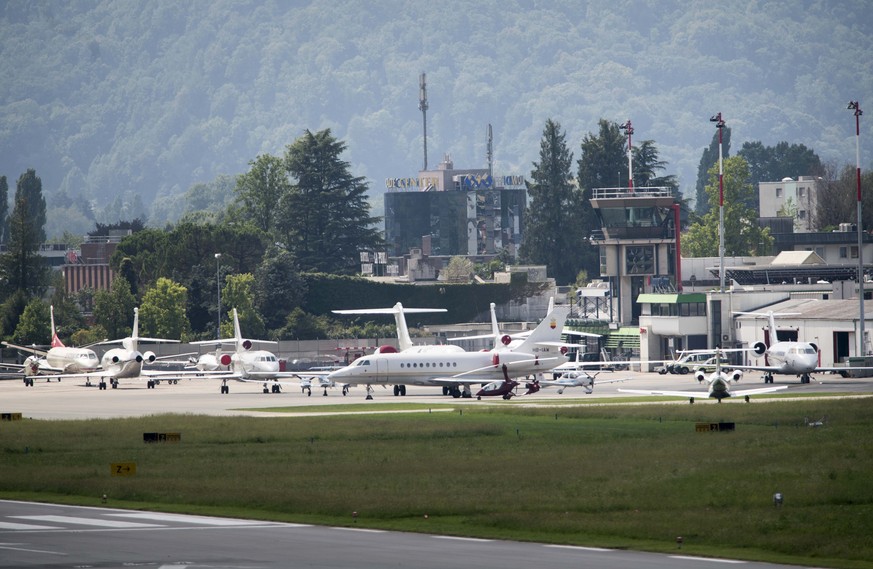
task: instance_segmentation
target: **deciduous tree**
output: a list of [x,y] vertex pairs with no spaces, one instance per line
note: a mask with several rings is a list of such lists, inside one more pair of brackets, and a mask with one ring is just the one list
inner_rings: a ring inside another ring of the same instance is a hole
[[184,286],[167,278],[161,277],[144,293],[140,309],[140,335],[161,338],[186,340],[190,332],[190,328],[186,314],[187,291]]
[[[748,165],[742,157],[732,157],[725,160],[723,181],[724,195],[724,228],[725,254],[731,256],[739,256],[757,254],[770,250],[773,241],[768,229],[759,227],[757,212],[748,207],[744,201],[755,189],[749,182]],[[711,204],[709,212],[691,225],[686,233],[682,235],[683,254],[690,257],[719,256],[719,193],[718,166],[716,165],[709,170],[710,182],[706,187],[706,192]]]

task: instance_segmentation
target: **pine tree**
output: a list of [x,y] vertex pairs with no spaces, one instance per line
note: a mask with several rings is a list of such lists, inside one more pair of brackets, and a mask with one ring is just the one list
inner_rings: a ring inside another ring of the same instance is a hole
[[559,284],[573,283],[579,270],[588,269],[597,261],[596,251],[587,239],[590,233],[593,215],[590,204],[580,189],[573,184],[571,170],[573,158],[566,145],[565,135],[561,130],[560,124],[549,119],[546,123],[541,141],[540,161],[534,165],[527,188],[530,202],[525,215],[525,230],[520,255],[527,262],[547,265],[549,272]]
[[292,187],[282,198],[279,205],[281,212],[277,225],[283,243],[295,257],[301,269],[340,274],[352,274],[358,271],[361,250],[379,248],[382,243],[375,225],[380,219],[370,216],[370,206],[367,200],[368,186],[364,177],[351,176],[349,164],[340,158],[347,146],[332,136],[329,128],[315,133],[308,131],[285,150],[285,166],[292,181]]

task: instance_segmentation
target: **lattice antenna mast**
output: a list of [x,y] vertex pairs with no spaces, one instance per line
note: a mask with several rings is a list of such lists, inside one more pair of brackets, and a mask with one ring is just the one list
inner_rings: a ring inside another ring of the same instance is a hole
[[421,110],[423,119],[423,141],[424,163],[423,170],[428,170],[427,143],[427,126],[426,115],[428,108],[426,80],[426,75],[423,71],[420,76],[419,106],[419,110]]

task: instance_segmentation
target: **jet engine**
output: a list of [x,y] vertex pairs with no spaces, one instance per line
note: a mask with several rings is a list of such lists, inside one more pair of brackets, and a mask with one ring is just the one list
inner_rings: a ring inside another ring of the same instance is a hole
[[568,348],[565,346],[561,346],[559,350],[561,354],[562,355],[566,355],[568,351]]
[[698,382],[702,382],[706,380],[706,375],[704,371],[702,369],[698,369],[695,373],[695,378]]
[[739,382],[741,379],[743,375],[743,371],[741,370],[732,370],[730,374],[730,379],[734,382]]
[[503,345],[506,346],[510,344],[512,340],[511,336],[504,334],[501,338],[500,340]]
[[219,361],[220,361],[221,365],[226,366],[230,365],[232,361],[232,358],[230,354],[222,354]]
[[388,345],[381,345],[383,346],[379,346],[376,352],[381,354],[384,353],[398,353],[397,350],[394,346]]
[[153,363],[157,358],[156,354],[152,351],[148,351],[143,354],[143,359],[148,363]]
[[26,376],[31,376],[39,374],[39,358],[36,356],[30,356],[25,359],[23,369]]
[[754,353],[759,356],[763,355],[766,351],[767,347],[766,346],[763,342],[756,342],[753,346]]
[[242,346],[245,350],[249,350],[251,349],[253,344],[252,343],[250,340],[245,340],[242,342]]

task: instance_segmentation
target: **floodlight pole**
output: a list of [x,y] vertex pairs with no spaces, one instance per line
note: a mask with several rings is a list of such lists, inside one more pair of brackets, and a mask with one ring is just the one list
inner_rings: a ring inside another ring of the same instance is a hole
[[215,253],[216,265],[216,272],[217,294],[217,328],[216,339],[221,339],[220,326],[221,302],[220,270],[220,263],[221,253]]
[[864,284],[863,243],[862,206],[861,181],[860,150],[860,116],[863,114],[858,101],[850,101],[847,106],[847,110],[853,110],[856,121],[856,168],[857,190],[857,228],[858,250],[858,272],[859,294],[859,323],[858,356],[866,356],[865,332]]
[[720,292],[725,293],[725,262],[724,258],[725,252],[724,225],[724,206],[723,183],[723,152],[722,148],[723,134],[725,123],[720,112],[711,118],[710,121],[715,123],[719,137],[719,253],[720,259],[719,274]]

